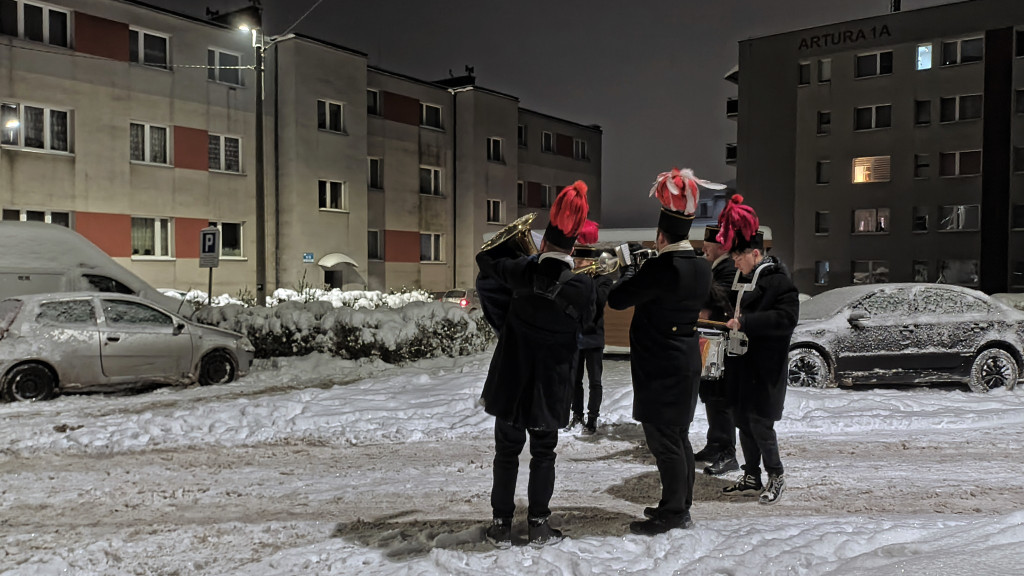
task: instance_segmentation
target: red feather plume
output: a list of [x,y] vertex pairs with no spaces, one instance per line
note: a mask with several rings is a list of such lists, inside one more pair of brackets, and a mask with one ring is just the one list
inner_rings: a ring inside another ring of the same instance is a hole
[[577,237],[577,241],[579,244],[588,245],[598,242],[599,236],[599,227],[597,223],[591,220],[586,220],[579,232]]
[[587,185],[582,181],[578,180],[561,191],[556,198],[550,212],[550,223],[567,236],[572,237],[577,236],[585,221],[589,210],[587,198]]
[[734,244],[737,235],[749,241],[758,230],[759,226],[759,220],[753,208],[744,204],[742,195],[734,194],[719,216],[719,222],[720,230],[717,236],[718,242],[723,246],[730,249]]

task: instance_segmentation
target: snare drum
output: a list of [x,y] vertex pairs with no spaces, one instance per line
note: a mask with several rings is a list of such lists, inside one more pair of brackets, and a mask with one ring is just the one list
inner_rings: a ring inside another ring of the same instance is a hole
[[701,378],[707,380],[718,380],[722,378],[724,371],[724,363],[728,341],[727,335],[723,331],[705,328],[698,328],[698,332],[701,354],[702,365]]

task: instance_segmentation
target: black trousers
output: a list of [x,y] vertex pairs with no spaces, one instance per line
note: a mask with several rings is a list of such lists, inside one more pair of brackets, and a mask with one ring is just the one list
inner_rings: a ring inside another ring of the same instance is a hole
[[662,486],[662,497],[658,506],[660,514],[667,516],[678,516],[686,514],[691,507],[695,472],[695,465],[692,447],[688,438],[688,426],[667,426],[643,423],[643,428],[649,449],[655,458]]
[[531,455],[528,491],[528,518],[547,518],[551,514],[549,503],[553,492],[555,477],[555,449],[558,438],[558,430],[529,430],[495,419],[495,455],[493,463],[493,483],[491,495],[491,502],[494,518],[512,518],[515,510],[514,498],[519,464],[519,456],[526,442],[527,432],[530,437],[530,451]]
[[584,396],[583,383],[583,372],[585,367],[589,380],[589,400],[587,404],[588,417],[594,419],[599,416],[603,393],[601,380],[603,369],[603,348],[586,348],[580,350],[575,379],[573,400],[571,404],[572,414],[583,416],[583,400]]
[[782,475],[784,471],[774,429],[774,420],[762,417],[749,410],[743,411],[738,410],[736,416],[736,422],[739,429],[740,442],[744,457],[745,463],[743,467],[745,473],[760,477],[761,472],[760,465],[763,461],[765,471],[771,474]]
[[716,381],[702,380],[700,384],[700,396],[705,405],[708,423],[706,450],[715,454],[725,454],[734,458],[736,451],[736,427],[732,413],[731,403],[725,381]]

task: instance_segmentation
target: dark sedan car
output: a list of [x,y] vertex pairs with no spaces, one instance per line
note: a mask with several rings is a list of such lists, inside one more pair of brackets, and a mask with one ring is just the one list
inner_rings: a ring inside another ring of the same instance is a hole
[[1024,314],[978,291],[951,285],[911,283],[894,283],[853,286],[830,290],[801,303],[800,319],[791,341],[788,378],[791,386],[830,387],[840,385],[895,383],[927,384],[935,382],[965,382],[975,391],[982,392],[997,387],[1013,388],[1024,370]]

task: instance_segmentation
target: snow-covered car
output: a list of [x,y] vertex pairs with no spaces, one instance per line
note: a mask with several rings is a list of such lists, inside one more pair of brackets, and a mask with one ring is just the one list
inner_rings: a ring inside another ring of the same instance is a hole
[[479,307],[477,294],[475,289],[454,289],[446,291],[440,299],[443,302],[454,303],[467,310],[473,310]]
[[997,387],[1013,388],[1024,371],[1024,314],[976,290],[951,285],[916,283],[895,283],[851,286],[830,290],[801,303],[799,321],[791,341],[788,366],[788,383],[793,386],[825,387],[888,383],[927,384],[935,382],[965,382],[975,391],[982,392]]
[[198,324],[163,310],[147,300],[129,295],[88,292],[26,295],[0,301],[0,396],[6,401],[46,400],[61,392],[82,391],[113,391],[157,385],[217,384],[230,382],[247,374],[254,355],[254,347],[243,334]]

